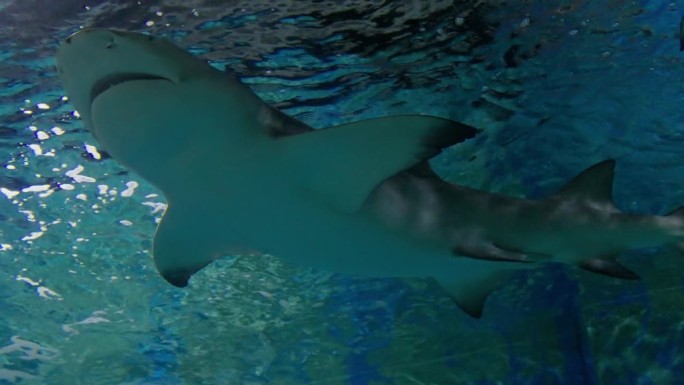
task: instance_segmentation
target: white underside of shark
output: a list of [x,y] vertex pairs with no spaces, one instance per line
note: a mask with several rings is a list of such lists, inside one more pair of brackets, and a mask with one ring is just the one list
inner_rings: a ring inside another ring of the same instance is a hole
[[190,276],[217,258],[230,254],[269,253],[297,265],[368,277],[433,277],[468,314],[479,315],[486,297],[510,271],[537,266],[536,262],[559,262],[579,265],[591,271],[632,280],[638,275],[615,261],[618,254],[634,248],[676,245],[684,239],[684,222],[680,211],[671,216],[640,216],[621,213],[612,205],[611,194],[614,161],[604,161],[583,172],[558,193],[543,201],[513,198],[446,183],[431,171],[427,160],[445,148],[476,136],[477,130],[457,122],[421,115],[407,115],[367,120],[316,131],[264,103],[248,87],[165,40],[146,35],[108,30],[83,30],[71,36],[60,46],[57,57],[59,75],[71,100],[89,130],[111,156],[161,189],[170,204],[155,235],[153,254],[156,267],[165,279],[176,286],[187,286]]

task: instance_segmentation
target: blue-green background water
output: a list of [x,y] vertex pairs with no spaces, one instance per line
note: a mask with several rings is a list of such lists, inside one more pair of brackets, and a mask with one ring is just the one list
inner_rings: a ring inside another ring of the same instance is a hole
[[480,321],[468,317],[430,280],[364,280],[284,265],[274,256],[217,262],[194,277],[188,289],[172,288],[157,275],[150,261],[151,238],[165,201],[158,191],[102,153],[72,111],[55,76],[53,56],[59,41],[82,26],[117,28],[163,35],[249,83],[262,98],[316,127],[390,114],[425,113],[464,121],[486,130],[478,139],[451,149],[432,163],[441,175],[453,182],[514,195],[543,197],[583,168],[609,157],[618,161],[614,194],[618,206],[627,212],[661,214],[684,203],[684,69],[677,36],[684,3],[677,1],[556,0],[396,1],[76,1],[0,0],[0,278],[0,384],[388,384],[405,385],[479,384],[684,384],[684,259],[656,249],[622,259],[644,278],[639,282],[626,282],[556,266],[545,266],[503,282],[489,300]]

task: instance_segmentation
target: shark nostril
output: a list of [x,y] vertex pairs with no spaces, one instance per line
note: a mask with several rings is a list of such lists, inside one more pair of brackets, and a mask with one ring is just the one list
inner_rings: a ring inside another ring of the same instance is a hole
[[70,36],[66,38],[65,41],[67,44],[71,44],[72,38],[71,36]]
[[116,45],[113,40],[110,40],[105,46],[106,49],[112,49],[116,47]]

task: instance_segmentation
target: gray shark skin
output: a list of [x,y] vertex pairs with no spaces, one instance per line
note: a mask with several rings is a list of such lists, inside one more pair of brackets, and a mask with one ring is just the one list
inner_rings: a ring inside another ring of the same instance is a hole
[[488,294],[511,272],[549,262],[572,264],[602,274],[630,280],[639,276],[616,261],[618,254],[636,248],[676,245],[684,241],[684,220],[680,210],[669,216],[641,216],[622,213],[612,205],[611,192],[615,161],[609,160],[590,167],[549,198],[539,201],[509,197],[447,183],[434,174],[426,161],[444,148],[474,137],[478,130],[460,123],[422,115],[392,116],[315,130],[267,105],[245,85],[163,39],[135,33],[93,29],[77,32],[62,43],[57,54],[57,70],[68,96],[93,136],[113,158],[160,188],[169,204],[154,237],[153,258],[159,273],[174,286],[185,287],[191,275],[221,256],[230,254],[269,253],[297,265],[368,277],[433,277],[467,313],[479,317]]

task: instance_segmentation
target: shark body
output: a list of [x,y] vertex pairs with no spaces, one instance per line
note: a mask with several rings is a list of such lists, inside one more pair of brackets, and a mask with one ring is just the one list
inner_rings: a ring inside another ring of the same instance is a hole
[[493,194],[448,183],[433,173],[427,161],[445,148],[476,136],[477,130],[461,123],[422,115],[408,115],[366,120],[325,129],[316,130],[264,103],[245,85],[163,39],[136,33],[94,29],[80,31],[64,40],[57,53],[57,69],[66,91],[89,131],[115,159],[160,188],[169,204],[155,235],[153,250],[154,263],[162,276],[175,286],[186,287],[190,276],[224,254],[269,253],[298,265],[369,277],[434,277],[464,310],[475,317],[481,313],[484,301],[500,280],[514,270],[536,266],[535,262],[558,262],[578,265],[594,272],[629,279],[639,276],[615,260],[620,253],[635,248],[680,244],[684,239],[684,220],[680,210],[669,216],[641,216],[622,213],[612,205],[611,190],[615,161],[608,160],[588,168],[547,200],[536,201]]

